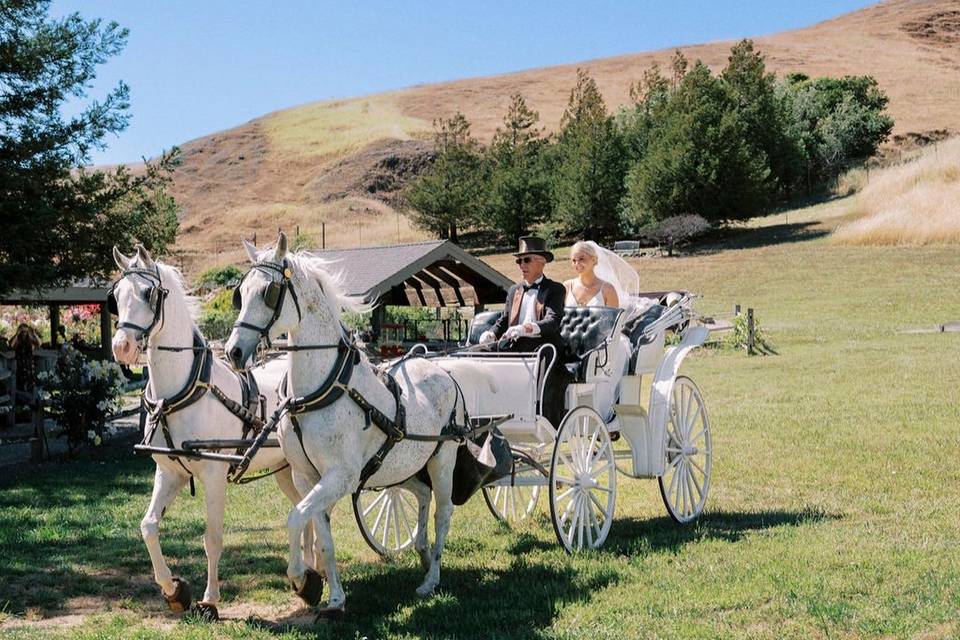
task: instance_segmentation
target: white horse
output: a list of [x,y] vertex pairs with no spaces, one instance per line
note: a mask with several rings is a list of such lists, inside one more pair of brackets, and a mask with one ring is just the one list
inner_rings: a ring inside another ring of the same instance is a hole
[[[194,361],[202,353],[192,350],[170,351],[163,347],[191,347],[199,331],[192,320],[180,273],[173,267],[154,261],[143,247],[138,245],[136,256],[127,257],[114,247],[114,258],[123,275],[112,290],[120,326],[112,343],[113,354],[118,363],[134,364],[145,343],[149,374],[147,399],[173,399],[190,385]],[[184,611],[190,607],[192,597],[187,581],[173,576],[162,554],[159,539],[160,522],[167,508],[194,475],[204,485],[207,515],[203,540],[208,562],[206,587],[203,600],[196,604],[200,613],[211,620],[218,617],[216,606],[220,599],[218,564],[223,548],[223,530],[228,463],[208,460],[172,459],[165,455],[153,455],[156,468],[152,499],[140,526],[152,563],[155,579],[172,611]],[[148,425],[147,433],[153,432],[148,445],[165,448],[171,443],[178,448],[186,440],[237,439],[242,437],[244,423],[208,390],[194,402],[166,416],[167,440],[162,426]],[[273,475],[282,492],[295,504],[302,499],[292,480],[292,473],[278,448],[263,448],[253,459],[248,472],[282,469]],[[208,355],[212,361],[209,384],[219,388],[229,399],[241,402],[241,382],[223,361]],[[276,389],[285,372],[286,363],[278,361],[255,372],[260,390],[266,399],[268,415],[277,405]],[[308,561],[313,564],[312,531],[307,530],[304,539]]]
[[[366,358],[361,356],[346,382],[337,383],[344,394],[322,408],[286,414],[278,427],[282,450],[295,470],[294,479],[305,497],[288,515],[290,554],[287,573],[294,589],[310,604],[318,604],[322,585],[319,575],[306,570],[297,541],[306,523],[313,520],[317,532],[319,561],[331,586],[327,606],[320,611],[321,616],[337,617],[344,612],[345,596],[337,571],[329,517],[336,502],[358,490],[364,465],[376,455],[387,438],[382,429],[368,423],[365,412],[349,394],[351,389],[393,421],[397,415],[395,397]],[[253,244],[243,242],[253,267],[241,284],[238,294],[243,308],[224,350],[237,369],[246,363],[264,334],[269,337],[287,334],[293,350],[289,363],[287,395],[296,398],[313,395],[336,375],[334,368],[347,364],[341,355],[350,343],[341,323],[341,308],[361,309],[363,303],[342,293],[338,281],[324,269],[328,263],[304,252],[288,255],[286,237],[281,233],[276,249],[258,253]],[[453,509],[451,494],[457,443],[449,440],[442,443],[407,440],[398,441],[364,486],[373,488],[405,483],[418,497],[418,528],[415,547],[428,574],[416,591],[420,596],[430,595],[439,583],[441,557]],[[428,360],[415,358],[402,362],[393,372],[401,394],[408,434],[439,435],[452,419],[461,425],[466,418],[457,388],[452,376]],[[435,546],[428,550],[427,526],[430,492],[420,481],[408,480],[426,466],[436,503],[435,520]],[[347,357],[356,357],[351,345]]]

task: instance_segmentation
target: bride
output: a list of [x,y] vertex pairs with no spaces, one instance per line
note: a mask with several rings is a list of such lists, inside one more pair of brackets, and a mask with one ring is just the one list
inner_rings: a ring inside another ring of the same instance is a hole
[[[578,276],[563,283],[566,289],[565,306],[598,306],[622,308],[630,317],[642,303],[639,295],[639,277],[636,271],[619,256],[591,241],[579,241],[571,248],[571,263]],[[612,350],[611,361],[612,378],[608,381],[598,382],[594,391],[595,405],[606,420],[612,419],[613,407],[619,395],[619,383],[626,370],[630,352],[630,343],[625,335],[615,336],[615,345]]]
[[566,292],[565,306],[602,306],[628,309],[639,288],[639,276],[622,258],[591,241],[579,241],[571,248],[571,263],[578,276],[564,282]]

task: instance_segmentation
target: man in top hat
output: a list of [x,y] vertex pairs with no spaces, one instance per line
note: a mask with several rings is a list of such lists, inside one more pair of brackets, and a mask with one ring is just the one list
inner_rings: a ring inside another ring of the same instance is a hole
[[557,350],[555,362],[545,386],[543,414],[556,425],[563,412],[562,391],[562,375],[565,370],[560,364],[564,355],[560,335],[560,322],[562,318],[566,291],[563,284],[549,279],[543,273],[546,264],[554,259],[544,240],[533,236],[519,237],[518,251],[514,254],[522,279],[508,290],[504,311],[492,328],[481,335],[479,340],[481,344],[497,343],[491,347],[501,351],[532,352],[545,343],[553,344]]

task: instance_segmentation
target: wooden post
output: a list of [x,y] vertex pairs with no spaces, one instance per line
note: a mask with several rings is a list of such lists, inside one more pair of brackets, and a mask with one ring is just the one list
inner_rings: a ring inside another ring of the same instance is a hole
[[734,315],[735,317],[739,316],[741,312],[741,308],[740,304],[736,304],[735,307],[734,311]]
[[322,243],[322,250],[325,250],[325,222],[321,222]]
[[111,357],[112,327],[112,320],[106,303],[100,303],[100,323],[101,343],[102,359],[109,361]]
[[748,331],[747,342],[747,349],[748,355],[753,355],[755,346],[754,323],[754,312],[753,308],[747,308],[747,315]]
[[51,304],[49,307],[50,320],[51,336],[51,346],[55,349],[58,344],[60,321],[59,305]]

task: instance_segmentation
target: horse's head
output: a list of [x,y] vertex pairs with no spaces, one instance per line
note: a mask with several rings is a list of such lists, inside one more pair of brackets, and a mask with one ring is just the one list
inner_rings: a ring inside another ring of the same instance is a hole
[[258,254],[256,247],[244,239],[243,243],[252,266],[235,290],[233,300],[234,307],[239,310],[238,318],[224,348],[231,363],[236,369],[243,369],[254,353],[260,341],[266,339],[268,343],[271,339],[296,329],[302,318],[298,296],[293,284],[293,268],[287,256],[288,248],[286,235],[280,232],[275,250]]
[[153,332],[162,324],[163,304],[166,293],[159,268],[143,245],[137,245],[135,256],[127,257],[115,246],[113,250],[115,261],[122,274],[120,279],[115,282],[107,299],[108,309],[118,317],[118,330],[112,341],[112,349],[115,360],[123,364],[134,364]]

